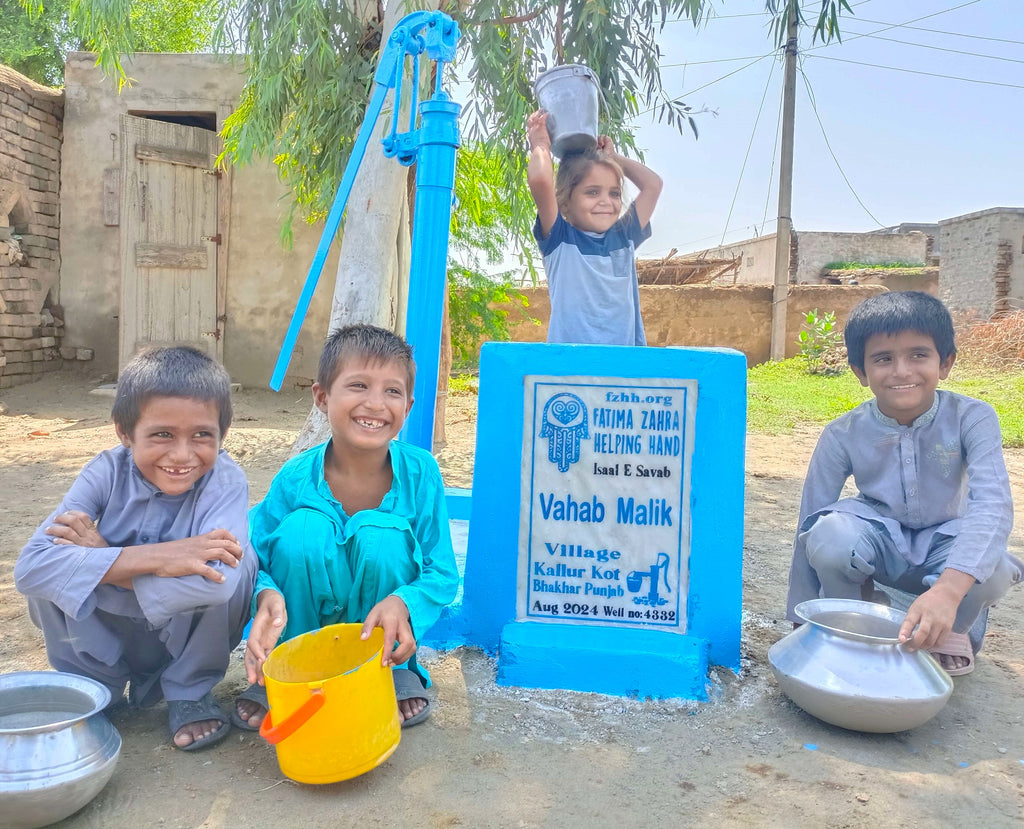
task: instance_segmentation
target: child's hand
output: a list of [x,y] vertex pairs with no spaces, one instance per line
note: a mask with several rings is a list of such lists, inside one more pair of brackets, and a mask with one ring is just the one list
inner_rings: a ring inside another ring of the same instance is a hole
[[262,666],[277,643],[287,620],[285,601],[282,595],[275,590],[263,589],[257,599],[257,611],[253,619],[246,645],[244,660],[248,682],[264,684]]
[[549,152],[551,148],[551,141],[548,133],[546,124],[548,113],[543,110],[537,110],[528,117],[527,122],[527,132],[531,150],[538,149],[547,149]]
[[152,572],[161,577],[176,577],[197,574],[216,582],[221,583],[225,581],[225,576],[206,562],[218,560],[235,568],[243,555],[243,549],[233,534],[225,529],[216,529],[202,535],[153,545],[153,552],[157,560]]
[[382,627],[384,635],[384,643],[382,665],[386,667],[404,663],[415,653],[417,646],[410,623],[408,608],[399,596],[391,595],[377,603],[369,612],[364,623],[361,635],[362,640],[368,639],[374,627]]
[[938,644],[952,629],[958,607],[963,595],[938,582],[913,602],[907,612],[905,620],[899,632],[898,638],[905,643],[908,650],[929,649]]
[[95,521],[82,511],[72,510],[55,516],[55,525],[47,528],[44,533],[53,537],[53,543],[63,545],[71,545],[96,548],[103,548],[109,546],[105,540],[99,533]]
[[613,142],[609,136],[605,135],[600,135],[597,140],[597,149],[611,155],[616,155],[617,153]]

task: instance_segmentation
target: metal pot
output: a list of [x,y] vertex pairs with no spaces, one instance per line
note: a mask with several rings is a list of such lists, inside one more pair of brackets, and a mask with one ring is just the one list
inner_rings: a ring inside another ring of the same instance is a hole
[[552,142],[551,153],[559,158],[593,148],[597,145],[600,87],[596,73],[587,66],[580,64],[566,64],[554,67],[538,77],[535,82],[535,91],[540,107],[548,112],[547,129]]
[[121,737],[102,712],[110,701],[110,693],[106,687],[88,678],[61,672],[22,672],[0,675],[0,825],[17,829],[45,826],[65,818],[80,809],[96,796],[113,774],[121,748]]
[[953,690],[952,680],[929,653],[921,650],[910,652],[900,645],[897,636],[906,613],[873,603],[841,599],[820,599],[800,603],[794,610],[806,623],[771,646],[767,656],[779,686],[794,703],[821,720],[848,729],[867,732],[888,733],[914,728],[930,720],[944,707]]

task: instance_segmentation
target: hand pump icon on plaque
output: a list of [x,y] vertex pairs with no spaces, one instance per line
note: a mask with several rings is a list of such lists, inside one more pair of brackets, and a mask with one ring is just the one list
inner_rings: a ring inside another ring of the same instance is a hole
[[671,592],[668,579],[668,572],[670,557],[667,553],[660,552],[655,563],[646,571],[631,571],[626,578],[627,588],[632,593],[639,593],[642,588],[644,578],[649,580],[649,589],[646,595],[632,597],[634,604],[656,607],[669,603],[667,599],[662,598],[659,594],[659,574],[667,592]]

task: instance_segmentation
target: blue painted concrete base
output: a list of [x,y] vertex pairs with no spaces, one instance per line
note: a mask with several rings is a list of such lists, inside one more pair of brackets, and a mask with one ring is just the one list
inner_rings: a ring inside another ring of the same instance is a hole
[[500,639],[497,681],[498,685],[570,690],[636,697],[707,699],[705,683],[708,670],[708,642],[702,638],[665,631],[591,627],[556,623],[515,622],[504,625]]

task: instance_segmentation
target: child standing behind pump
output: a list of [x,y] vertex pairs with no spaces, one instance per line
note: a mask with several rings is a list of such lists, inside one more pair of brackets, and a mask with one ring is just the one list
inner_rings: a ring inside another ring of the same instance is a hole
[[[563,157],[555,177],[545,111],[533,112],[527,123],[531,151],[528,166],[528,183],[539,214],[533,231],[542,253],[548,283],[551,311],[547,342],[644,346],[646,341],[641,315],[634,249],[651,235],[650,220],[663,185],[659,176],[644,165],[618,154],[608,136],[599,136],[596,149]],[[622,216],[623,175],[639,189],[637,197]]]
[[[789,583],[788,617],[797,623],[796,604],[818,598],[863,599],[884,598],[873,591],[875,582],[915,595],[898,636],[910,650],[929,649],[951,676],[970,672],[984,636],[983,625],[971,626],[1024,575],[1024,565],[1006,550],[1014,513],[997,415],[988,403],[935,388],[948,376],[956,357],[952,319],[943,302],[923,292],[888,292],[866,299],[851,312],[844,331],[849,363],[861,383],[872,390],[874,397],[826,426],[812,455],[805,483]],[[856,497],[840,498],[843,486],[852,475],[858,491]]]
[[232,419],[229,376],[222,366],[200,351],[184,346],[141,351],[125,366],[118,380],[112,416],[121,446],[103,452],[85,466],[58,507],[39,528],[22,551],[14,569],[16,587],[27,597],[31,619],[44,633],[48,660],[55,669],[89,677],[108,687],[115,702],[129,685],[129,704],[145,707],[167,698],[172,745],[191,752],[227,737],[230,723],[210,692],[224,678],[232,648],[239,643],[247,619],[258,564],[247,543],[248,486],[244,473],[220,447]]
[[455,598],[459,580],[453,552],[443,485],[437,463],[428,451],[395,440],[411,407],[415,369],[410,346],[390,331],[367,325],[353,325],[332,332],[325,344],[313,390],[315,405],[328,416],[332,438],[288,461],[276,475],[265,500],[251,510],[251,538],[260,562],[253,621],[244,658],[250,687],[237,697],[234,724],[253,731],[260,726],[268,708],[261,667],[276,643],[333,623],[362,623],[364,640],[376,626],[384,632],[383,665],[391,666],[403,728],[421,722],[429,715],[428,676],[415,660],[416,642],[437,620],[443,607]]

